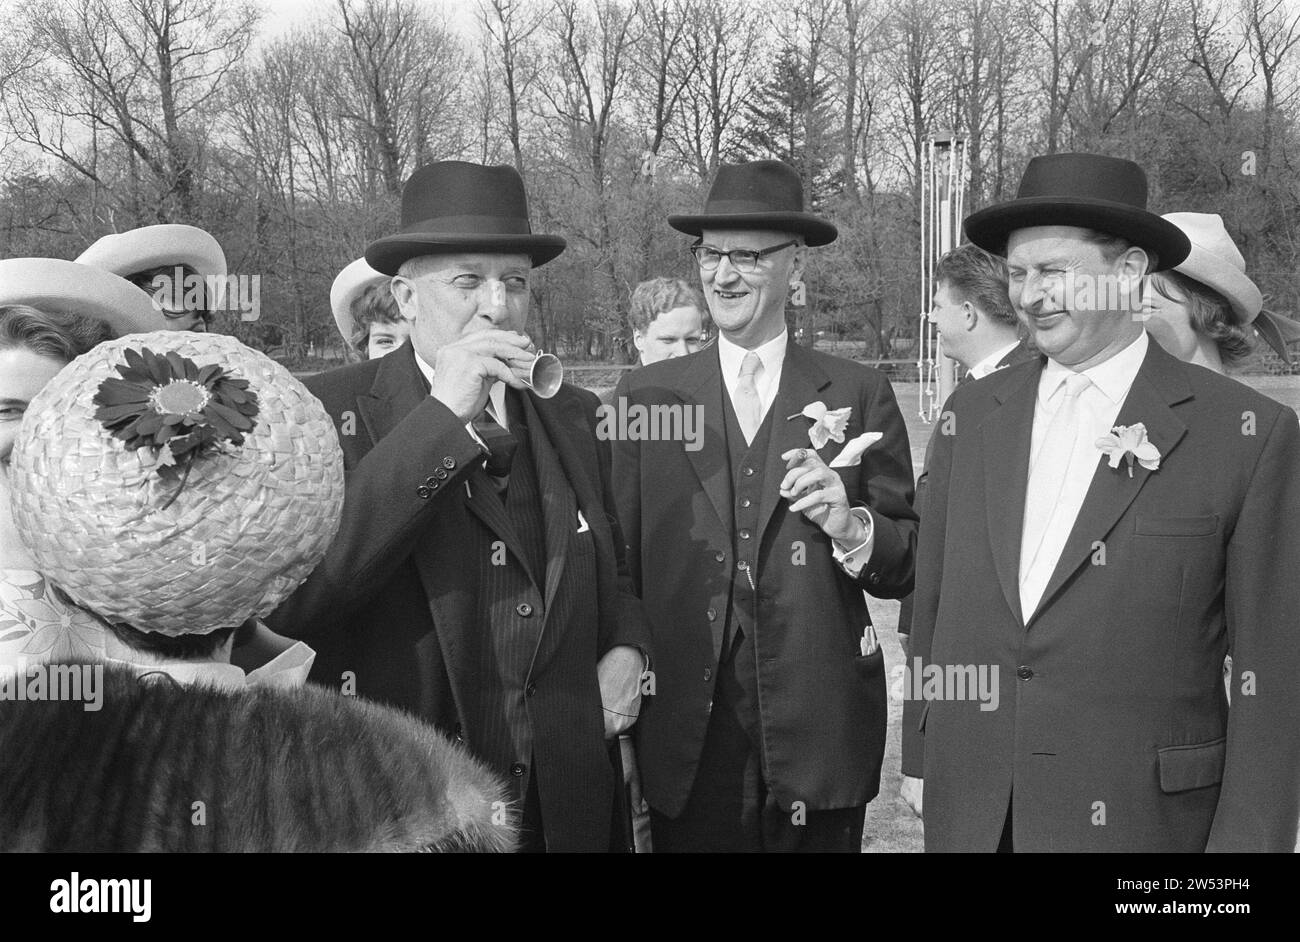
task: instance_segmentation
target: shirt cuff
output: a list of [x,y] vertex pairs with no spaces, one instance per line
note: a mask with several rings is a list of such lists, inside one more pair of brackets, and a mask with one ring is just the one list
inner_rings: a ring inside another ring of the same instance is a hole
[[848,549],[843,549],[837,541],[832,540],[832,554],[834,559],[849,576],[856,578],[871,557],[874,543],[874,523],[870,513],[866,508],[856,507],[849,511],[861,520],[866,528],[866,537],[858,546]]

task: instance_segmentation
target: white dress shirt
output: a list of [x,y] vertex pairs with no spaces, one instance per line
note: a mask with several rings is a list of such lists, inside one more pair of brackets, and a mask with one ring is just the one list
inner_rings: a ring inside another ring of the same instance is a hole
[[980,379],[998,370],[1000,361],[1017,347],[1020,345],[1018,340],[986,356],[969,369],[969,375],[975,379]]
[[[778,336],[751,351],[759,357],[761,365],[754,378],[761,406],[760,422],[765,418],[777,395],[788,342],[788,330],[783,330]],[[742,362],[750,351],[730,341],[720,333],[717,340],[718,353],[724,385],[735,409],[735,391],[739,381]]]
[[[1073,528],[1097,468],[1102,452],[1094,446],[1082,448],[1073,454],[1063,481],[1058,503],[1050,512],[1049,522],[1040,547],[1033,559],[1022,558],[1020,562],[1020,582],[1022,609],[1031,604],[1036,608]],[[1110,432],[1147,353],[1149,341],[1144,331],[1133,343],[1102,363],[1081,372],[1093,382],[1079,395],[1078,409],[1086,430],[1085,442],[1094,442]],[[1029,473],[1040,458],[1045,432],[1063,399],[1063,383],[1070,369],[1049,359],[1041,373],[1033,421]],[[1033,612],[1023,609],[1022,614],[1027,621]],[[1025,521],[1029,520],[1031,508],[1025,507]]]

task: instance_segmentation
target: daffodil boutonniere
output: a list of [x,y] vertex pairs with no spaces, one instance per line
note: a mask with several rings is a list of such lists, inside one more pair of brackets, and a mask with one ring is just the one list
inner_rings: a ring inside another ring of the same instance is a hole
[[1134,461],[1150,471],[1158,470],[1161,457],[1159,450],[1148,441],[1146,428],[1141,422],[1130,426],[1113,426],[1111,433],[1096,440],[1096,446],[1108,456],[1109,466],[1113,469],[1118,468],[1122,460],[1126,462],[1129,476],[1132,477]]

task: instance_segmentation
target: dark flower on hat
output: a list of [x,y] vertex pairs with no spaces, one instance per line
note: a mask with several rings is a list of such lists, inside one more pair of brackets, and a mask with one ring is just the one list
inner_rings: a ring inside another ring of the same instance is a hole
[[146,348],[125,350],[126,362],[115,367],[121,377],[109,377],[101,383],[93,400],[98,407],[94,417],[129,449],[151,448],[155,450],[155,467],[161,479],[175,482],[184,470],[186,477],[195,458],[219,449],[223,443],[242,445],[245,434],[255,427],[259,401],[246,380],[233,377],[217,365],[201,366],[171,350],[161,356]]

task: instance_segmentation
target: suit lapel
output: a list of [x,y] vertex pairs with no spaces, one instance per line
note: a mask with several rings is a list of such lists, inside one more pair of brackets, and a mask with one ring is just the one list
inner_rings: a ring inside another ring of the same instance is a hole
[[[564,410],[528,393],[523,399],[542,501],[545,530],[546,562],[544,597],[545,618],[549,621],[553,601],[565,568],[571,533],[577,529],[577,505],[579,498],[574,491],[586,478],[584,470],[569,466],[579,463],[574,456],[575,446],[565,426]],[[597,466],[594,448],[590,452],[590,468]],[[564,457],[567,453],[570,457],[566,465]]]
[[732,493],[729,456],[727,452],[724,403],[725,392],[716,343],[707,354],[693,357],[690,371],[680,393],[687,407],[697,403],[702,406],[704,425],[702,445],[697,451],[685,451],[704,490],[711,501],[723,530],[729,534],[733,528]]
[[[1077,569],[1091,557],[1096,542],[1104,540],[1120,517],[1139,494],[1152,472],[1135,464],[1131,478],[1123,464],[1113,470],[1099,450],[1098,464],[1079,514],[1046,587],[1034,617],[1041,613]],[[1115,425],[1145,424],[1149,440],[1159,450],[1162,464],[1186,434],[1186,426],[1170,407],[1191,397],[1191,390],[1178,362],[1151,339],[1147,354],[1116,419]]]
[[788,344],[777,394],[770,411],[771,426],[765,468],[764,484],[757,523],[757,533],[764,532],[773,513],[782,500],[779,491],[779,485],[786,472],[786,462],[781,459],[782,454],[796,448],[810,447],[809,421],[801,416],[792,420],[787,417],[801,413],[805,406],[826,396],[822,391],[832,382],[799,345],[791,338]]
[[429,386],[416,363],[413,347],[409,341],[397,350],[382,359],[368,394],[357,395],[357,412],[373,443],[377,443],[428,396]]
[[1019,384],[994,396],[1003,404],[982,423],[982,443],[988,532],[998,580],[1009,606],[1019,622],[1024,622],[1020,604],[1019,581],[1020,552],[1031,438],[1040,369],[1027,371]]

